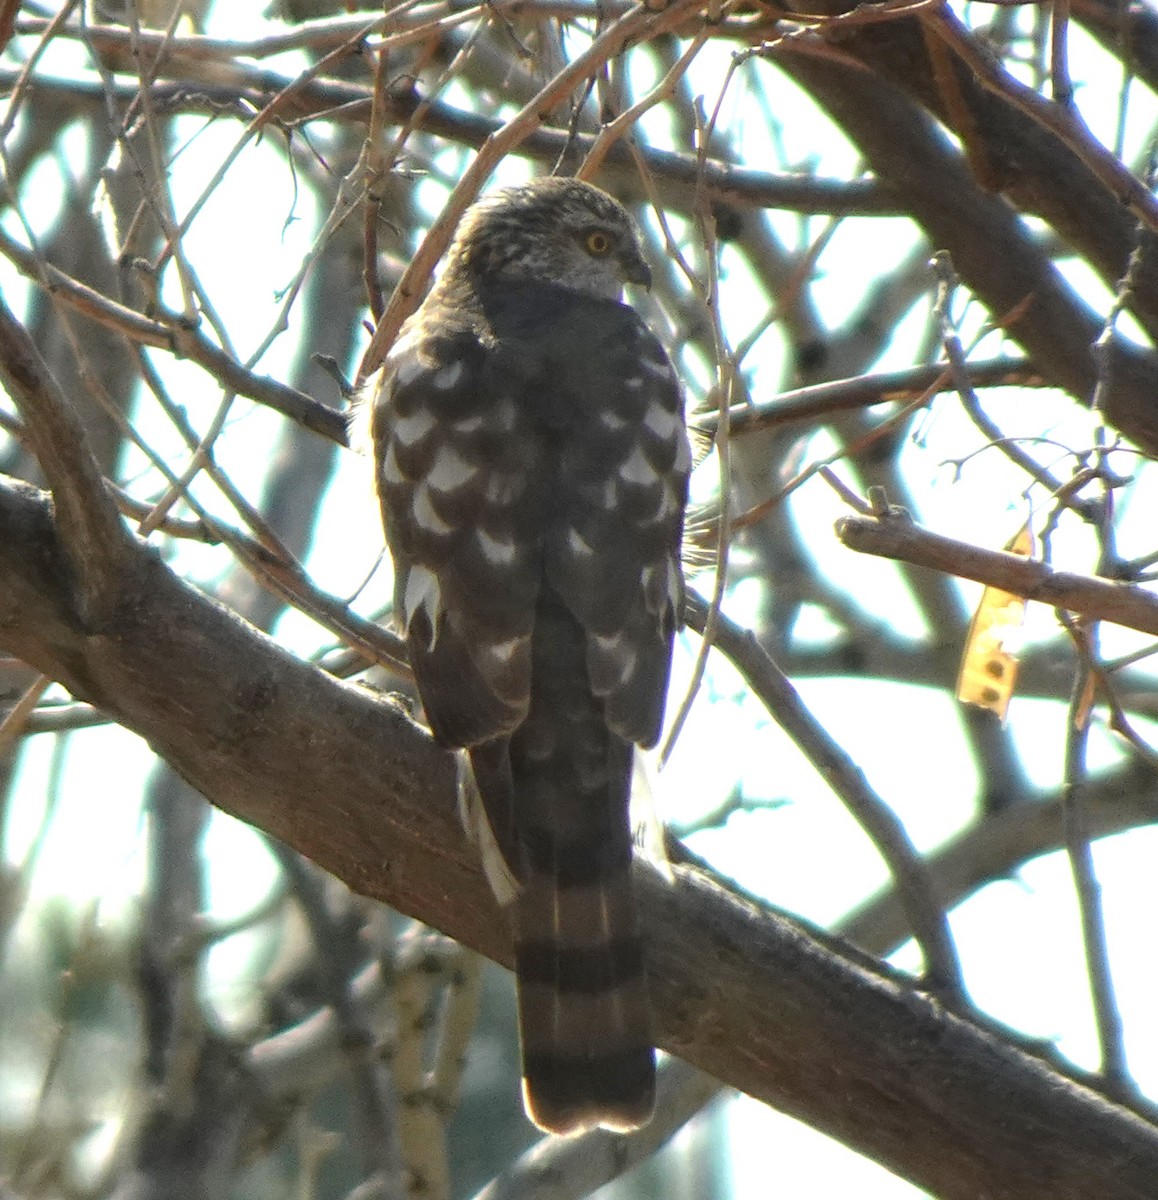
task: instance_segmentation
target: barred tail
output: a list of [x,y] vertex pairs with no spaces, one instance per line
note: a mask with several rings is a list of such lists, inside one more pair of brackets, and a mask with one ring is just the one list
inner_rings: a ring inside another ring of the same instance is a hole
[[625,1132],[647,1123],[654,1105],[655,1067],[641,943],[636,930],[629,870],[586,884],[540,874],[532,875],[516,904],[516,967],[523,1062],[524,1101],[530,1118],[541,1128],[562,1135],[599,1125]]
[[587,675],[585,632],[562,605],[542,595],[536,615],[530,711],[512,737],[472,748],[471,759],[491,829],[520,886],[512,905],[525,1102],[529,1117],[544,1130],[565,1135],[598,1125],[621,1131],[637,1128],[649,1119],[654,1105],[655,1065],[644,965],[631,882],[632,844],[628,811],[634,746],[607,727],[601,701],[592,694]]

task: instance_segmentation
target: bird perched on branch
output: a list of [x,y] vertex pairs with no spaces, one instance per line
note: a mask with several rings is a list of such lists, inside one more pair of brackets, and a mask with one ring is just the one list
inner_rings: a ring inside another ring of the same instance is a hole
[[632,847],[628,809],[635,746],[652,746],[660,735],[673,641],[684,603],[680,551],[690,460],[680,385],[666,350],[622,297],[624,284],[651,285],[637,230],[625,208],[601,190],[574,179],[551,178],[495,192],[475,203],[462,220],[440,279],[394,344],[367,401],[376,483],[395,572],[395,615],[406,640],[426,718],[440,743],[467,751],[469,791],[478,797],[501,864],[513,921],[526,1110],[543,1129],[567,1134],[597,1125],[627,1131],[648,1121],[654,1102],[654,1048],[631,879]]

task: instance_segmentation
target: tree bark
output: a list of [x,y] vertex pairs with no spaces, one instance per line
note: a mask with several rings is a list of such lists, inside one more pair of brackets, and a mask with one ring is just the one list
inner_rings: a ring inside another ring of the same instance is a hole
[[[343,683],[304,663],[175,576],[143,545],[123,555],[116,596],[103,595],[98,628],[73,593],[74,570],[46,494],[11,481],[0,484],[0,644],[138,734],[215,804],[290,844],[359,891],[413,915],[500,962],[510,962],[508,930],[455,818],[453,763],[397,703],[364,687]],[[1067,1200],[1153,1197],[1158,1174],[1158,1129],[971,1019],[948,1011],[930,996],[832,938],[726,890],[696,870],[677,867],[674,885],[642,866],[638,873],[658,1034],[664,1047],[730,1084],[808,1122],[948,1200]]]

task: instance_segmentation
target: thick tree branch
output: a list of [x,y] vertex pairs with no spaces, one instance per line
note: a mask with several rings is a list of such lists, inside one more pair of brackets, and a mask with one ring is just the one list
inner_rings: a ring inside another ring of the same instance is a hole
[[[964,143],[981,187],[992,192],[1000,191],[1021,210],[1041,216],[1113,286],[1124,275],[1131,252],[1139,247],[1142,257],[1131,288],[1131,310],[1151,333],[1158,329],[1158,256],[1154,255],[1155,234],[1139,235],[1138,221],[1114,192],[1051,127],[1027,116],[1015,103],[1012,93],[993,89],[992,77],[1004,75],[979,37],[967,41],[957,21],[941,9],[947,41],[935,32],[928,38],[919,19],[894,20],[838,29],[840,49],[856,57],[874,75],[886,78],[944,121]],[[807,7],[832,13],[845,12],[855,7],[846,0],[822,0]],[[944,60],[939,69],[930,59],[930,41],[938,42]],[[974,61],[963,61],[957,51],[968,44]],[[1132,46],[1124,39],[1119,45],[1124,58],[1132,56]],[[836,66],[832,76],[847,75],[847,67]],[[989,87],[979,79],[979,74],[989,75]]]
[[[1092,347],[1102,332],[1103,320],[1062,276],[1013,207],[976,180],[977,162],[954,148],[931,117],[896,86],[859,68],[797,52],[783,57],[782,66],[797,81],[806,86],[865,155],[877,177],[903,191],[911,213],[934,246],[949,251],[955,270],[1011,337],[1025,349],[1045,379],[1089,404],[1100,376]],[[1107,347],[1110,386],[1103,405],[1107,420],[1148,451],[1158,449],[1158,417],[1152,399],[1158,380],[1158,356],[1118,338]],[[1113,199],[1114,213],[1103,218],[1085,210],[1082,228],[1086,239],[1101,237],[1103,225],[1126,225],[1135,233],[1121,205]],[[1064,167],[1055,162],[1050,193],[1069,193],[1069,180],[1084,181],[1081,165],[1067,160]],[[870,40],[877,51],[908,35],[907,22],[892,22],[884,41]],[[1032,145],[1057,147],[1040,130]],[[1128,244],[1116,261],[1120,273],[1125,270]],[[1101,201],[1109,199],[1102,189],[1088,188]],[[867,32],[859,31],[854,42],[859,50]],[[1023,117],[1018,130],[1034,126]],[[1090,262],[1099,262],[1090,248]]]
[[[489,956],[509,962],[508,933],[455,819],[451,760],[390,700],[332,679],[300,661],[173,576],[149,550],[134,547],[125,566],[118,619],[100,633],[87,633],[64,582],[60,537],[47,496],[21,484],[0,485],[0,644],[133,729],[216,804],[291,844],[357,889],[418,917]],[[641,867],[640,887],[659,1030],[664,1046],[727,1082],[822,1128],[948,1200],[1148,1197],[1158,1176],[1158,1130],[918,992],[822,935],[723,890],[694,871],[680,868],[674,887]]]

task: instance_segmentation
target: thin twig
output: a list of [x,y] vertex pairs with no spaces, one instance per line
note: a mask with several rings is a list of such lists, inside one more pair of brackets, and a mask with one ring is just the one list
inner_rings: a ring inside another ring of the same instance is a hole
[[1114,991],[1107,941],[1101,887],[1095,870],[1084,801],[1087,774],[1086,757],[1095,686],[1096,624],[1076,622],[1063,612],[1058,612],[1079,651],[1067,723],[1064,763],[1066,780],[1062,795],[1064,840],[1080,914],[1083,945],[1101,1053],[1101,1069],[1112,1088],[1135,1090],[1130,1080],[1121,1015]]
[[[872,840],[891,872],[915,938],[924,956],[927,984],[948,998],[960,1001],[965,994],[960,965],[941,902],[917,851],[899,819],[871,787],[862,771],[802,702],[795,688],[755,638],[720,613],[716,617],[717,643],[790,739],[797,745]],[[692,627],[702,628],[708,616],[706,604],[692,595],[687,606]]]
[[541,124],[542,114],[551,110],[577,84],[586,79],[631,41],[650,38],[678,24],[700,0],[675,0],[669,7],[655,14],[639,3],[617,20],[550,80],[512,119],[488,137],[465,172],[398,283],[385,312],[362,359],[357,378],[361,383],[377,369],[403,322],[417,307],[433,268],[447,248],[456,225],[500,160],[513,150]]

